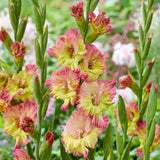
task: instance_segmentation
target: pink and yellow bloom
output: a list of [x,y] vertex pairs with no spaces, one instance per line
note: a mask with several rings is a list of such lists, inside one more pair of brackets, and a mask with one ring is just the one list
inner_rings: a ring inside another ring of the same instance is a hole
[[15,149],[13,155],[14,153],[15,158],[14,156],[14,160],[34,160],[32,159],[31,159],[27,152],[21,149]]
[[107,55],[106,55],[99,50],[93,45],[86,44],[86,48],[87,52],[84,55],[84,59],[80,62],[79,67],[81,69],[81,73],[86,74],[88,74],[88,79],[86,80],[92,81],[96,80],[100,74],[102,74],[106,69],[106,60],[108,59]]
[[26,52],[26,47],[21,44],[20,42],[16,41],[10,46],[12,47],[10,47],[12,52],[11,53],[15,58],[22,57],[23,57]]
[[[13,74],[12,78],[10,77],[8,78],[8,82],[5,88],[4,87],[3,95],[3,99],[6,102],[10,105],[10,104],[13,99],[18,100],[20,100],[24,102],[34,102],[35,100],[33,94],[33,90],[32,79],[33,75],[36,71],[37,70],[37,66],[35,65],[27,65],[25,69],[25,70],[19,72],[18,74],[14,73]],[[38,75],[37,76],[38,78]]]
[[0,71],[0,93],[2,90],[6,85],[8,81],[8,76],[4,71]]
[[111,30],[110,22],[110,18],[108,17],[107,19],[105,16],[105,12],[103,11],[99,13],[97,17],[96,18],[96,14],[94,12],[90,12],[89,15],[89,27],[91,28],[92,32],[93,32],[98,35],[99,35],[110,32]]
[[[135,136],[138,136],[140,141],[140,146],[136,149],[137,153],[138,158],[139,157],[143,157],[144,146],[146,142],[146,121],[144,120],[142,120],[138,122],[138,127],[135,133]],[[156,125],[155,134],[154,140],[152,145],[150,149],[150,151],[151,151],[158,147],[158,146],[160,142],[160,126]]]
[[[128,122],[128,126],[127,135],[133,135],[135,132],[137,128],[137,124],[139,120],[140,115],[139,112],[138,107],[136,102],[131,102],[127,104],[126,103],[126,107]],[[119,129],[121,128],[118,116],[118,109],[114,110],[115,113],[117,118],[117,121]]]
[[70,118],[66,123],[66,126],[62,126],[62,127],[64,130],[62,134],[62,142],[65,144],[66,148],[66,152],[73,151],[74,151],[73,155],[76,156],[81,156],[83,155],[87,160],[88,156],[88,151],[87,147],[91,148],[95,148],[96,143],[98,139],[98,136],[102,133],[104,128],[97,128],[92,122],[92,118],[81,109],[77,110],[79,111],[74,110]]
[[79,76],[79,72],[73,71],[70,68],[66,67],[61,70],[54,71],[50,79],[47,79],[45,83],[45,86],[49,87],[51,91],[51,95],[52,95],[57,98],[60,99],[64,100],[64,103],[61,108],[62,110],[66,110],[68,109],[68,105],[74,106],[76,102],[77,98],[77,94],[79,86],[80,79]]
[[78,67],[78,63],[84,58],[83,54],[86,52],[85,45],[83,39],[83,38],[77,31],[77,29],[71,29],[67,31],[64,36],[62,36],[57,40],[56,45],[51,48],[48,50],[48,54],[53,56],[54,58],[58,58],[58,61],[60,65],[66,66],[74,70]]
[[5,121],[4,130],[5,133],[10,135],[13,136],[15,141],[16,141],[15,148],[20,148],[22,144],[23,146],[31,141],[28,139],[28,132],[32,134],[34,131],[34,124],[36,123],[37,113],[37,105],[36,105],[32,103],[22,103],[20,104],[15,106],[9,107],[7,107],[3,115]]
[[100,128],[106,125],[104,119],[102,112],[107,110],[110,105],[112,105],[112,101],[116,93],[116,88],[114,87],[116,83],[116,81],[108,80],[95,80],[97,81],[89,82],[83,82],[83,83],[80,88],[79,92],[78,103],[77,107],[80,109],[81,108],[83,108],[86,112],[92,116],[92,120],[95,125]]

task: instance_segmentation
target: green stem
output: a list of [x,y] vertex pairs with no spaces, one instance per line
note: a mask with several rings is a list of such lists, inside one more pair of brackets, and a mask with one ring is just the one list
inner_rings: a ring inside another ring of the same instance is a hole
[[29,143],[26,145],[27,147],[28,156],[29,154],[30,156],[33,160],[35,160],[35,159],[32,148],[30,143]]
[[85,33],[83,39],[84,37],[84,42],[88,31],[88,26],[89,20],[88,15],[89,17],[90,8],[91,0],[88,0],[87,3],[86,16],[86,28]]

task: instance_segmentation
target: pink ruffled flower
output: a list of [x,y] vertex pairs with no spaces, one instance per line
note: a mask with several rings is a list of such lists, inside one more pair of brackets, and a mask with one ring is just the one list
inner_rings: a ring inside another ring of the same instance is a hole
[[74,5],[71,5],[71,9],[72,13],[70,15],[76,18],[77,21],[78,19],[78,21],[82,18],[83,18],[84,15],[83,10],[83,5],[84,5],[82,1],[80,1]]
[[103,11],[99,13],[97,17],[96,18],[96,14],[94,12],[90,12],[89,15],[89,27],[91,28],[92,32],[93,32],[97,35],[101,35],[105,33],[107,33],[111,31],[110,19],[109,17],[107,18],[106,19],[105,12]]
[[61,70],[54,71],[50,79],[47,79],[45,83],[45,86],[49,87],[49,88],[51,91],[51,95],[59,99],[65,100],[64,101],[65,108],[63,105],[61,109],[63,110],[67,110],[66,107],[68,108],[68,105],[74,106],[76,102],[77,98],[77,93],[79,85],[80,80],[79,76],[79,72],[73,71],[70,68],[66,67]]
[[15,158],[14,156],[14,160],[34,160],[32,159],[31,159],[27,152],[21,149],[15,149],[13,155],[14,153]]
[[23,57],[26,52],[26,47],[21,44],[21,43],[17,41],[13,43],[10,48],[12,52],[11,53],[15,58],[22,57]]
[[15,106],[9,107],[7,107],[3,115],[5,121],[4,130],[5,133],[10,135],[13,136],[15,141],[16,141],[15,148],[20,148],[22,144],[23,145],[27,144],[31,141],[28,138],[28,132],[32,132],[30,133],[32,134],[34,130],[34,124],[36,123],[37,115],[37,105],[36,105],[32,103],[22,103],[20,104]]
[[97,81],[89,82],[83,82],[79,90],[78,104],[77,106],[79,109],[82,108],[89,114],[92,116],[92,120],[95,125],[100,128],[106,126],[104,119],[104,115],[101,113],[106,110],[107,110],[110,105],[112,105],[112,101],[116,93],[116,88],[114,87],[116,83],[116,81],[108,80],[95,80]]
[[4,71],[0,71],[0,93],[2,90],[6,85],[8,81],[8,76]]
[[[136,149],[138,158],[139,157],[143,157],[143,154],[144,146],[146,142],[146,121],[144,120],[142,120],[138,122],[138,127],[135,133],[135,136],[138,136],[140,141],[140,146],[137,148]],[[160,126],[156,125],[155,134],[154,140],[152,145],[150,149],[150,151],[151,151],[158,147],[158,146],[160,142]]]
[[107,66],[106,65],[106,60],[108,59],[107,55],[103,53],[94,46],[95,45],[86,44],[86,47],[87,51],[84,55],[84,59],[80,62],[79,68],[81,69],[81,73],[84,74],[88,74],[88,76],[87,80],[92,81],[96,80],[100,74],[101,74],[105,71]]
[[86,52],[85,45],[83,39],[83,38],[77,31],[77,29],[70,29],[70,30],[66,32],[64,36],[62,36],[57,40],[56,45],[51,48],[48,50],[48,54],[54,56],[52,57],[58,58],[58,61],[60,65],[66,66],[74,70],[78,67],[78,63],[84,58],[83,54]]
[[[128,126],[127,135],[133,135],[135,132],[137,128],[137,123],[139,120],[139,116],[140,116],[137,104],[136,102],[131,102],[127,104],[126,103],[126,107],[128,122]],[[118,109],[114,110],[115,113],[117,118],[117,121],[119,129],[121,129],[121,128],[118,116]]]
[[[81,109],[77,110],[79,111],[74,110],[71,115],[69,120],[66,122],[66,126],[62,126],[62,127],[64,130],[62,134],[62,142],[65,144],[66,148],[66,152],[73,151],[74,151],[73,155],[76,156],[81,156],[83,155],[87,160],[89,151],[88,151],[87,147],[91,148],[95,148],[96,143],[98,139],[98,136],[102,133],[104,128],[97,128],[92,122],[92,118]],[[108,123],[108,118],[107,121]],[[107,122],[107,124],[106,127],[108,124]]]

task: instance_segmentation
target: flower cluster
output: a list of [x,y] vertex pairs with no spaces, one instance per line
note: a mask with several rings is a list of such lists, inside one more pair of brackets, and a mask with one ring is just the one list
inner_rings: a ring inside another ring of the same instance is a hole
[[[53,72],[51,78],[46,80],[45,85],[51,90],[50,94],[56,98],[61,99],[65,102],[61,105],[61,110],[67,111],[69,108],[69,106],[77,106],[77,110],[74,110],[71,115],[65,126],[61,126],[64,130],[62,134],[62,141],[66,147],[66,152],[74,151],[73,156],[83,156],[88,159],[88,151],[87,147],[94,148],[97,141],[98,137],[108,125],[109,121],[107,117],[103,112],[107,110],[109,106],[113,104],[112,101],[116,93],[116,89],[115,87],[116,81],[108,80],[98,80],[99,75],[105,72],[106,68],[106,61],[109,56],[103,53],[92,44],[85,44],[82,36],[78,33],[77,29],[71,29],[63,36],[62,36],[57,40],[56,45],[49,49],[48,54],[54,56],[52,57],[57,58],[60,65],[64,66],[64,68],[60,70]],[[83,10],[76,6],[72,6],[72,13],[74,10],[74,15],[71,15],[78,19],[82,16],[79,12]],[[79,7],[83,7],[82,6],[81,2]]]
[[25,69],[25,70],[18,72],[20,73],[15,73],[14,72],[12,76],[9,76],[3,71],[0,72],[0,85],[1,83],[0,92],[0,111],[2,114],[5,121],[4,128],[4,132],[14,137],[15,142],[16,142],[14,150],[14,154],[17,156],[22,153],[20,147],[21,149],[21,145],[24,145],[30,142],[28,135],[32,135],[34,132],[34,127],[36,123],[37,115],[37,107],[33,94],[33,89],[32,80],[33,74],[36,74],[36,75],[38,79],[38,75],[36,73],[37,67],[36,65],[27,65]]

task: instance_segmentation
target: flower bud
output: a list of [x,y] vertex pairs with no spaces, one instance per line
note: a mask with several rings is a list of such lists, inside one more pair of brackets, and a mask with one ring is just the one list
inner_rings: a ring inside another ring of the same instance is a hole
[[146,83],[149,77],[155,61],[155,58],[153,58],[153,60],[148,62],[148,64],[145,71],[144,70],[142,81],[142,85],[143,87]]
[[0,32],[0,39],[6,47],[8,49],[9,53],[11,53],[11,49],[10,48],[13,42],[6,30],[2,29]]
[[134,78],[130,78],[132,77],[128,75],[120,79],[119,84],[120,84],[119,88],[121,89],[125,89],[127,87],[131,89],[136,95],[138,97],[139,97],[140,91],[140,89],[136,82],[132,79]]
[[10,48],[11,48],[12,52],[11,53],[15,58],[22,57],[23,57],[26,52],[26,47],[21,44],[21,43],[17,41],[13,43]]
[[52,145],[54,141],[54,136],[52,132],[48,131],[45,136],[45,138],[42,143],[40,147],[40,153],[39,151],[41,159],[43,159],[44,156],[47,151]]
[[84,16],[83,5],[84,5],[82,1],[79,1],[81,2],[74,4],[76,5],[71,5],[71,12],[73,12],[69,15],[72,16],[75,18],[77,25],[80,30],[82,34],[83,35],[85,31],[85,24],[86,26]]

